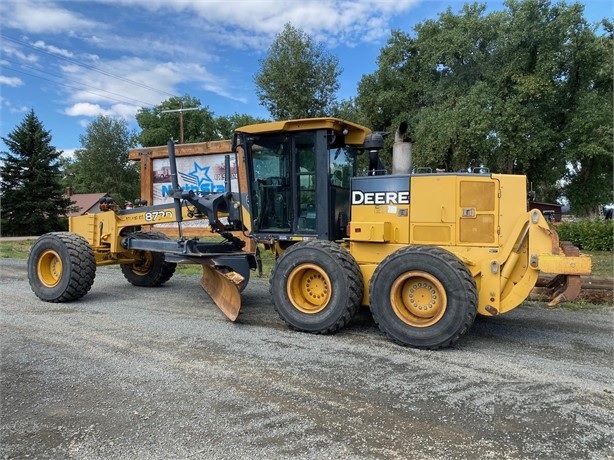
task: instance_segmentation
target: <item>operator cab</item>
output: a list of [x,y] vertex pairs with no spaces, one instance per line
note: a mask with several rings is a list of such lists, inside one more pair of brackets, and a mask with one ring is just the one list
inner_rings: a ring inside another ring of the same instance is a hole
[[233,141],[245,151],[245,162],[248,170],[249,194],[248,206],[251,213],[251,233],[260,241],[279,241],[312,238],[335,240],[347,237],[346,231],[350,210],[350,180],[356,173],[357,156],[364,148],[364,142],[371,133],[367,128],[337,119],[321,118],[320,119],[296,120],[251,125],[238,129]]

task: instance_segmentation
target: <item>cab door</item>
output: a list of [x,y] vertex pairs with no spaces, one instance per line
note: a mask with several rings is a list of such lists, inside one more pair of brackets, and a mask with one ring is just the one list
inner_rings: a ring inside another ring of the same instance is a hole
[[250,139],[249,147],[251,151],[251,169],[251,179],[253,232],[258,233],[288,233],[292,231],[290,161],[291,137],[285,135],[277,136],[258,136]]

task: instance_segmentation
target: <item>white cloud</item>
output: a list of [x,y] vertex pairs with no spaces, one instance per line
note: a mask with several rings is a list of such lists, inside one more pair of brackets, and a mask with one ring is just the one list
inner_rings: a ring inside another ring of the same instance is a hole
[[[105,103],[116,104],[121,108],[113,111],[124,116],[128,112],[136,113],[136,109],[126,109],[126,107],[139,107],[156,105],[174,95],[179,95],[176,87],[181,84],[199,87],[218,95],[243,102],[243,98],[235,96],[228,88],[228,83],[224,78],[210,72],[205,66],[195,63],[173,62],[159,62],[133,57],[112,61],[100,62],[96,67],[113,70],[113,75],[105,75],[96,70],[84,68],[74,64],[62,65],[61,69],[68,79],[85,85],[82,90],[71,90],[69,97],[73,103],[86,102],[100,106]],[[77,116],[83,114],[70,111],[65,112]]]
[[73,105],[65,109],[64,114],[71,116],[79,116],[96,117],[100,115],[109,116],[113,115],[112,111],[103,109],[100,105],[82,102],[73,104]]
[[[224,75],[218,64],[222,60],[232,66],[232,58],[211,53],[231,52],[235,49],[264,51],[286,23],[290,23],[331,47],[343,44],[354,46],[362,41],[375,41],[389,35],[388,23],[391,17],[414,6],[418,0],[383,1],[379,0],[305,0],[301,2],[277,0],[256,0],[237,2],[225,0],[100,0],[96,3],[122,7],[127,14],[138,12],[145,22],[151,14],[169,17],[169,29],[175,27],[176,34],[171,35],[140,29],[140,34],[130,35],[130,28],[124,28],[123,33],[115,35],[110,31],[96,30],[96,34],[81,38],[97,47],[124,53],[127,57],[111,60],[96,57],[94,65],[98,68],[111,69],[112,74],[122,76],[123,80],[75,65],[64,65],[62,69],[70,79],[80,81],[85,87],[70,94],[69,98],[73,103],[85,102],[102,107],[120,102],[130,107],[156,105],[172,95],[177,95],[181,86],[200,88],[208,92],[243,103],[248,101],[243,93],[248,88],[243,82],[239,89],[230,77],[237,81],[237,75]],[[188,37],[182,35],[180,24],[192,35]],[[142,83],[131,85],[126,79]],[[217,65],[215,72],[209,64]],[[194,35],[192,30],[198,30],[200,34]]]
[[7,110],[11,113],[23,113],[27,112],[32,108],[22,105],[18,107],[14,106],[10,100],[0,95],[0,106],[3,110]]
[[57,149],[62,151],[62,155],[60,156],[70,159],[74,159],[75,149],[73,148],[69,149]]
[[137,112],[140,107],[134,105],[124,104],[114,104],[111,106],[111,110],[114,114],[114,116],[119,117],[126,119],[130,119],[134,118]]
[[387,37],[390,31],[388,24],[392,17],[406,12],[420,3],[421,0],[309,0],[296,1],[280,0],[252,0],[246,1],[206,0],[99,0],[100,3],[116,5],[120,4],[135,10],[145,10],[159,14],[171,13],[182,16],[187,21],[191,21],[191,26],[201,31],[201,37],[214,42],[233,45],[245,49],[263,50],[267,48],[274,36],[280,32],[286,23],[291,23],[294,27],[299,28],[318,40],[332,46],[342,43],[351,47],[357,42],[371,42]]
[[0,17],[2,15],[3,27],[13,28],[32,33],[38,33],[49,32],[59,34],[87,28],[97,28],[104,27],[104,25],[88,19],[79,14],[61,7],[59,3],[55,3],[47,1],[27,0],[6,0],[0,3]]
[[128,120],[133,120],[137,112],[142,106],[133,104],[119,103],[113,103],[111,104],[107,101],[101,100],[99,104],[90,102],[77,102],[64,109],[63,114],[74,117],[89,117],[89,119],[83,119],[78,122],[82,127],[87,127],[91,121],[91,118],[95,118],[99,116],[108,116],[114,118],[122,118]]
[[17,87],[23,85],[23,81],[20,78],[16,77],[7,77],[3,75],[0,75],[0,85],[5,85],[13,87]]
[[[3,18],[3,30],[18,30],[22,39],[1,41],[5,58],[37,65],[41,69],[41,78],[47,82],[53,76],[55,87],[45,83],[40,86],[41,91],[55,91],[62,96],[53,98],[64,107],[57,110],[70,117],[78,117],[80,126],[87,127],[93,117],[101,115],[126,118],[133,121],[138,108],[154,106],[174,95],[203,92],[244,104],[253,96],[251,70],[246,72],[268,48],[275,37],[288,22],[331,48],[341,45],[356,46],[361,43],[381,40],[389,35],[389,23],[393,17],[413,8],[420,0],[258,0],[98,0],[88,2],[87,14],[82,2],[29,0],[0,0],[0,14]],[[0,76],[0,84],[15,86],[22,81],[16,76]],[[63,79],[55,81],[55,74],[62,74]],[[25,52],[27,46],[37,48]],[[121,14],[114,13],[121,8]]]
[[70,51],[63,49],[57,47],[52,45],[47,45],[43,40],[39,40],[32,44],[34,47],[42,49],[51,53],[70,58],[74,57],[74,54]]
[[34,54],[27,54],[13,44],[3,39],[0,43],[1,44],[0,49],[5,57],[15,58],[19,60],[30,64],[38,62],[39,58]]

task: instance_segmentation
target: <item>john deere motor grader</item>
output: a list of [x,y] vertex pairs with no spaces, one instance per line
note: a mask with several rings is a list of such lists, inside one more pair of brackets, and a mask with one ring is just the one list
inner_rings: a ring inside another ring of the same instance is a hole
[[[119,264],[128,282],[138,286],[158,286],[171,279],[177,263],[197,263],[203,266],[202,286],[231,321],[237,318],[241,305],[240,293],[258,265],[258,247],[272,251],[277,257],[269,284],[275,310],[291,328],[312,333],[332,333],[344,327],[361,305],[369,305],[377,325],[395,342],[413,347],[435,349],[452,345],[470,328],[477,314],[492,316],[507,312],[525,301],[541,272],[554,274],[552,306],[578,296],[581,275],[590,274],[591,261],[570,244],[562,244],[539,211],[527,209],[527,182],[525,176],[493,174],[483,170],[464,173],[411,173],[409,150],[398,132],[393,155],[393,175],[381,174],[378,153],[384,145],[382,134],[340,119],[318,118],[249,125],[236,130],[232,142],[232,154],[226,155],[225,190],[220,193],[202,193],[183,190],[178,182],[173,142],[168,144],[173,204],[122,209],[110,202],[100,204],[107,210],[70,219],[70,231],[42,235],[32,247],[28,263],[29,282],[36,296],[48,302],[72,301],[85,295],[93,285],[97,265]],[[206,218],[211,229],[223,238],[217,243],[182,236],[181,222]],[[152,224],[177,222],[179,237],[174,240],[159,232],[148,230]],[[356,177],[358,155],[370,155],[367,175]],[[230,190],[230,160],[237,165],[238,189]]]

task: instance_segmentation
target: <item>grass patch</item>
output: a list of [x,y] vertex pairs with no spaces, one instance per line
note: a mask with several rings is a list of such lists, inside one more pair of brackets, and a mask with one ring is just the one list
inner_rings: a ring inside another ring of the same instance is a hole
[[592,260],[592,274],[596,276],[614,277],[614,253],[607,251],[582,251],[583,254],[590,255]]
[[1,258],[21,259],[23,260],[27,259],[31,248],[35,240],[22,240],[18,241],[4,241],[0,242],[0,254]]

